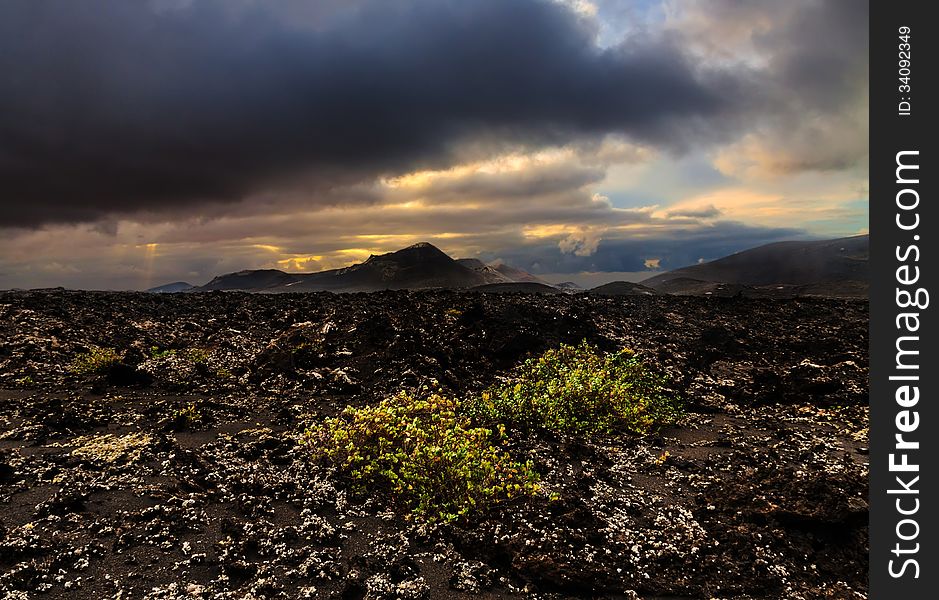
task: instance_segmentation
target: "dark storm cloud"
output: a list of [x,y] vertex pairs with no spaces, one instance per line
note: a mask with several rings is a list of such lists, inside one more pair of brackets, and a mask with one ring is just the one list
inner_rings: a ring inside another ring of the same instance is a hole
[[631,41],[602,51],[595,46],[592,26],[559,4],[529,0],[429,1],[356,3],[353,9],[324,11],[308,21],[297,20],[298,3],[240,4],[206,0],[149,3],[118,0],[95,2],[8,0],[0,5],[0,181],[4,199],[0,206],[0,226],[34,226],[42,223],[88,221],[119,212],[177,210],[208,202],[229,202],[281,186],[317,190],[405,170],[450,165],[469,141],[478,146],[556,143],[617,130],[646,143],[678,148],[701,128],[693,125],[727,112],[733,81],[696,69],[666,37]]
[[[738,0],[701,0],[700,8],[710,17],[707,27],[714,38],[727,34],[720,23],[736,13],[740,22],[751,20],[773,23],[769,28],[754,28],[751,40],[754,48],[766,58],[766,63],[761,69],[755,86],[763,96],[763,114],[752,128],[767,158],[763,166],[769,171],[778,174],[811,171],[840,171],[866,167],[868,148],[869,26],[869,9],[867,0],[795,0],[784,2],[757,0],[741,4]],[[754,147],[744,147],[742,154],[753,154]]]
[[780,85],[787,88],[800,97],[802,104],[826,112],[837,112],[856,97],[860,88],[865,88],[868,80],[869,62],[869,9],[867,0],[826,0],[808,3],[804,9],[794,12],[787,25],[757,37],[757,44],[766,48],[772,55],[771,70]]

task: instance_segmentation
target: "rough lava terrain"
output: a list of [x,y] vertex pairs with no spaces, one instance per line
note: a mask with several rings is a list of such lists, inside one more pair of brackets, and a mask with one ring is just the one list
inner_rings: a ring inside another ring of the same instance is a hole
[[[498,294],[437,291],[358,294],[154,294],[47,291],[0,293],[0,598],[190,599],[199,598],[446,598],[845,599],[867,597],[867,476],[868,304],[860,300]],[[435,385],[460,396],[481,391],[531,354],[585,339],[607,351],[629,346],[664,374],[688,405],[680,424],[646,437],[622,434],[590,439],[541,433],[510,434],[512,453],[534,461],[546,491],[461,523],[427,525],[391,512],[375,499],[358,499],[299,442],[304,427],[351,405],[371,404],[399,390]],[[76,374],[74,360],[94,347],[113,349],[120,358],[99,374]]]

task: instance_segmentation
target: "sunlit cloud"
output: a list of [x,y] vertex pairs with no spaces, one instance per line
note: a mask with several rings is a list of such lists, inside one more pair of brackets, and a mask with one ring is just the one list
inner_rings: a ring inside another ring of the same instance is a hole
[[562,253],[583,257],[589,256],[595,253],[602,238],[603,232],[595,229],[581,229],[569,234],[557,244]]
[[251,246],[258,249],[263,250],[270,252],[279,254],[282,253],[282,249],[278,246],[267,244],[252,244]]

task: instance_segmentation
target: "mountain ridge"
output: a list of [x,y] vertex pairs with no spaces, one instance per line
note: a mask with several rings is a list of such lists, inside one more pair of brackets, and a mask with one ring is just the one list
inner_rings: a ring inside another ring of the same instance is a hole
[[862,235],[826,240],[776,242],[748,249],[705,263],[684,267],[652,276],[639,283],[611,282],[588,290],[578,289],[575,284],[551,284],[532,274],[502,262],[487,264],[476,258],[454,259],[431,243],[422,242],[391,252],[370,256],[362,262],[345,267],[310,273],[290,273],[274,269],[243,270],[216,276],[203,286],[191,286],[183,281],[148,289],[153,293],[170,292],[243,291],[268,293],[328,291],[333,292],[369,292],[385,290],[454,289],[485,291],[560,291],[564,293],[585,293],[610,296],[663,294],[732,296],[745,295],[784,297],[807,295],[862,297],[868,294],[869,237]]

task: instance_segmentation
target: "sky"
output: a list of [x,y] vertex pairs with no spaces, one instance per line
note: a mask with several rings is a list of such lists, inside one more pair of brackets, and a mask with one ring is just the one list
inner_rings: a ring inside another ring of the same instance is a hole
[[617,279],[633,280],[778,240],[832,238],[868,232],[868,6],[857,0],[298,0],[98,0],[5,0],[0,9],[0,289],[62,286],[89,289],[141,289],[181,279],[199,285],[222,273],[263,267],[304,273],[345,266],[425,240],[454,256],[506,262],[552,280],[594,285]]

